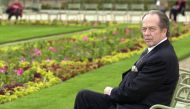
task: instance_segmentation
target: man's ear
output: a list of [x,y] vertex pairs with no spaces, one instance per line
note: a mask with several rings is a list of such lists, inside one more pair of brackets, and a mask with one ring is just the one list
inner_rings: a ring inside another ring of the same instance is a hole
[[164,35],[165,33],[165,37],[167,33],[167,28],[163,28],[162,31]]

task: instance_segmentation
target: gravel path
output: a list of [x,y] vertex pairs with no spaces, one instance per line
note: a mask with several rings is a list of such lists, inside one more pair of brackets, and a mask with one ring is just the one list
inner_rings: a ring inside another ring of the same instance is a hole
[[190,57],[187,58],[179,62],[179,64],[180,68],[186,70],[190,71]]

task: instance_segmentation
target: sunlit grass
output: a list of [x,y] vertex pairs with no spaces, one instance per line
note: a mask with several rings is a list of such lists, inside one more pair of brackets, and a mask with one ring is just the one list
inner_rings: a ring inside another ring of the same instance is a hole
[[86,26],[58,26],[42,25],[5,25],[1,25],[0,28],[0,43],[10,42],[15,41],[28,39],[35,38],[44,37],[48,35],[51,35],[60,34],[73,32],[85,30],[90,28],[92,27]]

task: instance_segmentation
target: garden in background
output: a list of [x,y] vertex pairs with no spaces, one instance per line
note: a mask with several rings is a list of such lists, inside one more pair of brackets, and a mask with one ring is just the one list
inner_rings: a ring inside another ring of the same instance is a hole
[[[140,54],[146,46],[143,41],[142,36],[140,32],[140,24],[130,24],[110,22],[105,23],[95,22],[74,22],[66,23],[57,21],[53,23],[45,21],[46,22],[31,22],[21,21],[14,24],[10,24],[6,22],[1,22],[0,31],[0,43],[16,41],[48,36],[59,34],[63,35],[62,37],[48,38],[46,39],[33,41],[5,46],[1,46],[0,49],[1,54],[0,57],[0,103],[5,103],[14,100],[18,98],[32,93],[37,92],[43,88],[47,88],[63,82],[67,82],[67,80],[80,74],[88,72],[106,65],[124,60]],[[171,41],[174,42],[190,36],[189,25],[180,23],[176,25],[172,23],[170,27],[171,27],[172,34],[170,38]],[[180,51],[178,57],[180,59],[185,58],[188,53],[184,55],[183,49],[181,53]],[[64,34],[73,32],[73,34],[67,36]],[[84,30],[92,29],[92,31],[84,31]],[[13,29],[12,33],[9,31]],[[180,47],[179,44],[176,48]],[[82,31],[79,33],[74,33],[77,32]]]

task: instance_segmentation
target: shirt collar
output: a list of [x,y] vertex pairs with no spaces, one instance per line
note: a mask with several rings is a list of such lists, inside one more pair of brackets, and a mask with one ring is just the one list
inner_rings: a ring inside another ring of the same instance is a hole
[[159,42],[159,43],[154,46],[148,48],[148,53],[152,50],[157,46],[166,40],[167,40],[167,37],[165,38]]

